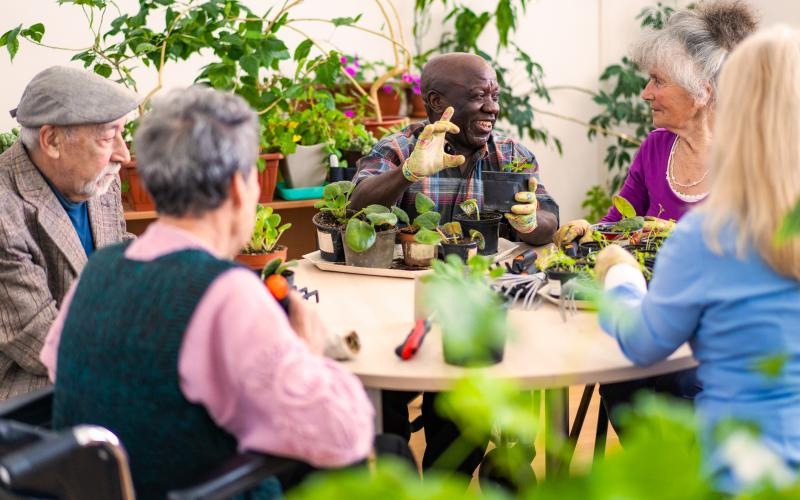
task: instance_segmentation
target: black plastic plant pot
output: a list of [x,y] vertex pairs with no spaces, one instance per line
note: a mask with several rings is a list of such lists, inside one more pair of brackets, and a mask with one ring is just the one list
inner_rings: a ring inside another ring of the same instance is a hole
[[502,362],[504,354],[506,339],[505,334],[501,335],[490,345],[474,346],[467,352],[450,342],[446,333],[443,333],[443,354],[445,363],[450,365],[464,367],[481,367],[490,366]]
[[351,181],[354,177],[358,169],[354,167],[335,167],[329,169],[329,182],[347,181]]
[[465,214],[458,214],[454,215],[453,219],[461,224],[464,236],[469,235],[470,230],[474,229],[478,231],[483,235],[485,242],[485,246],[483,250],[479,250],[480,255],[491,255],[497,253],[498,249],[499,233],[500,222],[502,221],[503,217],[502,213],[492,210],[482,210],[480,214],[480,220],[476,220]]
[[528,180],[532,174],[497,171],[481,171],[481,177],[483,188],[484,200],[483,205],[484,209],[502,212],[510,212],[513,205],[517,203],[514,199],[515,193],[529,191]]
[[465,262],[472,256],[478,254],[478,245],[477,241],[468,241],[463,243],[441,243],[440,247],[442,255],[442,259],[445,259],[448,255],[453,254],[458,255],[461,260]]
[[559,281],[562,285],[571,279],[575,278],[580,274],[572,271],[554,270],[547,270],[546,273],[548,279],[554,281]]
[[[387,230],[377,232],[375,243],[368,249],[363,252],[356,252],[352,250],[345,244],[344,251],[346,264],[349,266],[371,268],[390,268],[394,259],[395,238],[396,228],[392,228]],[[344,228],[341,232],[344,233]]]
[[342,234],[340,226],[332,215],[328,212],[319,212],[312,217],[312,221],[316,227],[317,245],[322,259],[331,262],[344,262],[345,258],[343,245]]
[[593,253],[599,252],[602,248],[601,244],[595,241],[589,241],[591,242],[579,243],[578,246],[578,256],[585,257]]

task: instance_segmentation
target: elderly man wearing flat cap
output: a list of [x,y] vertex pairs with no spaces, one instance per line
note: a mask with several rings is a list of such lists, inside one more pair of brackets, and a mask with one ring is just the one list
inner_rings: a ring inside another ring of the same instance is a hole
[[0,156],[0,315],[0,400],[32,391],[48,384],[47,370],[39,361],[39,354],[48,330],[70,285],[84,267],[88,257],[95,249],[129,238],[123,217],[118,173],[121,163],[131,159],[121,135],[128,115],[139,104],[136,96],[118,85],[84,70],[62,67],[51,67],[36,75],[26,88],[17,108],[11,112],[22,127],[19,141]]

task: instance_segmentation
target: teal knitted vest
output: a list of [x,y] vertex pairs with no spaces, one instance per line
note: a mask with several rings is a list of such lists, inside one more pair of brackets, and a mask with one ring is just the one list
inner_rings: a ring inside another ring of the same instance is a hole
[[62,331],[58,354],[53,423],[56,429],[87,423],[106,427],[119,437],[128,453],[137,499],[163,499],[167,490],[192,484],[236,452],[236,440],[212,421],[204,407],[186,401],[179,386],[178,361],[184,333],[197,304],[216,277],[237,265],[196,249],[168,254],[149,263],[124,259],[125,243],[97,251],[90,259],[81,276]]

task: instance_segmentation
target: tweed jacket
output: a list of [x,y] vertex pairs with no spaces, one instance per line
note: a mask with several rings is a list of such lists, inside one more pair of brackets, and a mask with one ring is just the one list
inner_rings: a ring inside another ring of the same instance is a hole
[[[49,328],[56,317],[58,309],[71,284],[86,264],[87,258],[78,236],[65,211],[37,168],[32,162],[20,141],[0,155],[0,400],[32,391],[48,384],[47,371],[39,360],[39,354]],[[89,219],[95,247],[99,248],[133,237],[127,232],[122,210],[119,181],[115,181],[106,194],[88,200]]]

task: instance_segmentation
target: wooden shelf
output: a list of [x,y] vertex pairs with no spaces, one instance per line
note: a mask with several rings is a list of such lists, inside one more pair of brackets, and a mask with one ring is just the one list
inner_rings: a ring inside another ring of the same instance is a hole
[[[276,200],[263,205],[271,207],[276,211],[300,208],[313,208],[314,204],[320,199],[311,199],[307,200],[300,200],[294,201]],[[156,211],[136,211],[131,209],[128,205],[124,205],[124,217],[126,221],[153,220],[157,219],[158,216]]]

